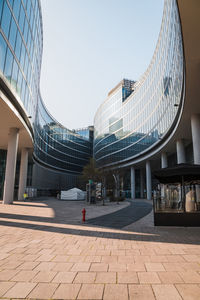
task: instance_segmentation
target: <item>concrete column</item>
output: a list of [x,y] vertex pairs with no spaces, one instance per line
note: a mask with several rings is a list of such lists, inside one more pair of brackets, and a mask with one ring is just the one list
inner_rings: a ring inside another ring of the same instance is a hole
[[150,161],[146,161],[146,182],[147,196],[147,200],[151,200],[152,198],[152,185],[151,174],[151,170]]
[[131,167],[131,198],[134,199],[135,199],[135,168],[133,167]]
[[184,140],[180,139],[176,141],[177,157],[177,164],[185,163],[186,162],[185,151],[183,141]]
[[19,129],[15,128],[10,128],[8,137],[8,141],[7,158],[6,163],[5,180],[4,187],[3,204],[10,204],[13,202],[14,190],[15,177],[16,167],[17,150],[18,146],[19,133]]
[[191,124],[192,136],[193,148],[194,160],[194,164],[200,164],[200,115],[196,114],[195,114],[191,116]]
[[144,198],[144,174],[143,169],[140,169],[140,198]]
[[161,153],[161,168],[167,168],[168,166],[168,164],[166,152],[162,152],[164,153]]
[[23,195],[25,191],[27,179],[28,160],[28,150],[27,148],[23,148],[21,152],[20,170],[19,185],[18,196],[18,200],[22,200],[24,199]]

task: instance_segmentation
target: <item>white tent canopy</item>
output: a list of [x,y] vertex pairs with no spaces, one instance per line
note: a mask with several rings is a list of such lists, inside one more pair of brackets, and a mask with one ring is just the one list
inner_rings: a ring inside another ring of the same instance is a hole
[[85,192],[77,188],[72,188],[72,189],[65,191],[61,191],[61,194],[60,199],[63,200],[85,200]]

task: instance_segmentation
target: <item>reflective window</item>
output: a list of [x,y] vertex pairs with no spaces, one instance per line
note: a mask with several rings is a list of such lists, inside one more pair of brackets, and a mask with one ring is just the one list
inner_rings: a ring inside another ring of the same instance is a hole
[[4,68],[4,64],[6,55],[6,43],[4,39],[0,33],[0,59],[1,57],[0,62],[0,69],[2,72]]
[[5,2],[4,5],[2,18],[1,25],[2,28],[4,33],[8,39],[8,37],[9,32],[11,17],[11,12],[7,4],[7,2]]
[[7,48],[6,61],[5,60],[4,74],[6,78],[10,81],[11,81],[12,68],[13,60],[13,56],[9,48]]
[[20,13],[19,22],[19,26],[22,33],[23,33],[23,29],[25,17],[25,13],[24,10],[23,5],[21,5]]
[[22,41],[21,36],[19,31],[18,30],[17,37],[15,48],[15,54],[18,59],[19,60],[20,60],[20,56],[21,50]]
[[12,18],[10,32],[9,37],[9,41],[13,49],[15,49],[15,44],[17,32],[17,26],[14,20],[14,18]]
[[16,18],[18,20],[20,9],[20,5],[21,1],[19,0],[15,1],[17,0],[15,0],[13,6],[13,11]]
[[19,68],[17,63],[14,59],[13,64],[12,76],[12,80],[11,82],[14,88],[17,90],[17,84],[18,74]]

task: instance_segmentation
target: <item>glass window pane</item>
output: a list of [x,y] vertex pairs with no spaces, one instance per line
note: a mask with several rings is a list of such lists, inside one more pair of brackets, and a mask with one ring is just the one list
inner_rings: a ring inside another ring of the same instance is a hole
[[23,70],[24,66],[25,55],[26,53],[24,44],[22,41],[21,55],[20,60],[20,64]]
[[19,0],[15,1],[14,2],[13,9],[16,19],[18,20],[20,8],[20,5],[21,1]]
[[25,14],[23,6],[21,5],[20,13],[19,24],[20,29],[23,34],[24,21],[25,19]]
[[21,47],[22,41],[21,36],[19,30],[17,34],[17,39],[15,47],[15,54],[19,61],[20,57]]
[[11,8],[13,5],[14,0],[8,0],[10,4]]
[[1,21],[1,17],[3,5],[4,1],[2,1],[4,0],[0,1],[0,19]]
[[5,2],[4,5],[3,13],[2,18],[1,26],[4,32],[4,33],[8,39],[8,37],[10,24],[11,18],[11,12],[7,4],[7,2]]
[[17,89],[17,85],[18,73],[19,68],[17,63],[14,59],[13,65],[12,78],[12,82],[11,82],[14,88]]
[[21,72],[19,69],[18,78],[17,87],[17,91],[20,96],[21,93],[21,89],[22,81],[23,77]]
[[9,37],[9,41],[13,49],[15,48],[15,44],[17,31],[17,26],[14,20],[14,18],[12,18],[10,32]]
[[5,77],[10,81],[11,81],[12,68],[13,60],[13,56],[9,48],[7,48],[6,63],[5,61],[4,73]]
[[0,69],[3,73],[5,58],[6,52],[6,48],[7,46],[5,41],[1,34],[0,35]]
[[24,33],[23,34],[25,42],[26,44],[27,40],[28,28],[28,23],[25,17]]

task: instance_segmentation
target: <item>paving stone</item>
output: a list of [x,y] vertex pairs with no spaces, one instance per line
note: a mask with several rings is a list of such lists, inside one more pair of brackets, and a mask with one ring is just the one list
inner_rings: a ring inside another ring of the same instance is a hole
[[101,262],[104,263],[117,263],[118,261],[118,256],[105,255],[107,256],[102,256],[101,258]]
[[180,294],[184,300],[199,300],[200,298],[200,285],[194,284],[176,284],[176,287]]
[[19,282],[17,282],[14,286],[9,289],[4,296],[4,297],[9,298],[26,298],[28,295],[33,289],[36,285],[36,283]]
[[49,271],[53,269],[55,267],[56,263],[54,262],[42,262],[38,264],[37,267],[36,266],[34,270],[39,271]]
[[168,263],[163,263],[163,265],[166,271],[180,271],[178,272],[184,271],[184,267],[183,267],[182,263],[174,263],[170,262]]
[[85,261],[85,256],[80,256],[82,255],[78,256],[68,256],[68,257],[67,261],[73,263],[80,263]]
[[178,272],[178,273],[185,283],[200,283],[200,274],[199,274],[195,271],[189,271],[185,272]]
[[32,270],[41,263],[37,262],[26,262],[22,264],[19,265],[17,269],[20,270]]
[[38,254],[27,254],[29,255],[25,255],[23,258],[23,261],[31,261],[32,262],[36,260],[39,256]]
[[126,284],[106,284],[105,286],[104,295],[103,299],[108,300],[128,300],[128,289]]
[[48,254],[44,254],[40,256],[36,259],[36,261],[40,261],[45,262],[52,261],[55,256],[56,255]]
[[22,270],[18,272],[17,275],[16,275],[10,280],[15,281],[27,282],[30,281],[35,277],[38,272],[39,271],[26,270]]
[[126,264],[120,263],[110,263],[109,266],[109,272],[113,272],[111,271],[115,272],[122,271],[126,271],[127,269]]
[[163,300],[182,300],[182,299],[180,295],[174,285],[166,284],[167,285],[161,284],[163,285],[152,285],[152,287],[156,297],[156,299]]
[[179,283],[183,283],[183,279],[181,278],[177,272],[157,272],[157,275],[158,273],[160,280],[161,278],[162,283],[169,284]]
[[9,289],[15,285],[15,282],[0,282],[0,297],[2,297]]
[[55,291],[58,286],[58,284],[54,283],[38,283],[37,285],[28,296],[28,298],[39,299],[48,299],[52,298],[52,294],[53,295]]
[[56,276],[57,272],[53,271],[34,271],[38,274],[32,279],[32,282],[51,282],[54,277]]
[[155,299],[151,286],[145,285],[139,285],[136,284],[132,285],[128,285],[129,292],[129,296],[130,300],[155,300]]
[[94,283],[96,277],[96,273],[94,272],[78,272],[78,273],[75,278],[73,282],[76,283]]
[[72,266],[71,271],[88,271],[90,267],[91,264],[89,263],[76,263]]
[[58,272],[54,279],[53,278],[52,282],[61,283],[72,283],[77,273],[78,272]]
[[184,260],[183,256],[179,255],[166,255],[166,257],[168,260],[168,262],[177,262],[175,263],[180,262],[185,262],[185,258]]
[[161,282],[156,272],[138,272],[137,275],[138,273],[139,282],[142,284],[146,284],[161,283]]
[[23,262],[22,261],[16,262],[18,261],[12,261],[10,262],[9,262],[1,266],[1,269],[9,270],[9,269],[13,270],[11,269],[15,269],[21,265],[22,265]]
[[0,272],[0,281],[5,281],[9,280],[14,277],[18,272],[19,274],[19,270],[4,270]]
[[129,255],[125,256],[121,256],[123,255],[119,256],[118,257],[118,263],[123,264],[132,263],[136,262],[134,260],[134,257]]
[[78,298],[76,299],[83,299],[90,300],[90,299],[94,300],[98,299],[102,299],[103,292],[104,288],[104,285],[102,284],[83,284],[78,295]]
[[96,278],[95,282],[98,283],[116,283],[116,272],[97,272],[96,277]]
[[57,255],[55,256],[54,254],[54,258],[51,260],[54,262],[67,262],[69,258],[69,256],[67,255]]
[[134,263],[132,264],[127,264],[127,270],[130,271],[146,271],[145,264],[143,263]]
[[81,284],[60,284],[58,288],[56,290],[53,296],[53,299],[76,299],[78,294],[81,287]]
[[86,256],[84,262],[91,262],[89,263],[96,262],[101,262],[101,256],[96,256],[92,255],[94,256]]
[[148,272],[149,270],[150,272],[153,271],[165,271],[165,270],[162,264],[160,263],[145,263],[145,266]]
[[129,284],[134,283],[138,283],[138,277],[136,272],[118,272],[117,275],[117,282],[120,283],[125,283]]
[[95,272],[103,272],[108,270],[108,264],[104,263],[92,263],[90,269],[90,271]]
[[159,263],[168,262],[168,260],[167,256],[163,255],[152,255],[154,256],[150,256],[150,261],[155,263],[155,262]]
[[53,267],[52,271],[68,271],[72,268],[73,264],[74,263],[55,263],[57,264]]

